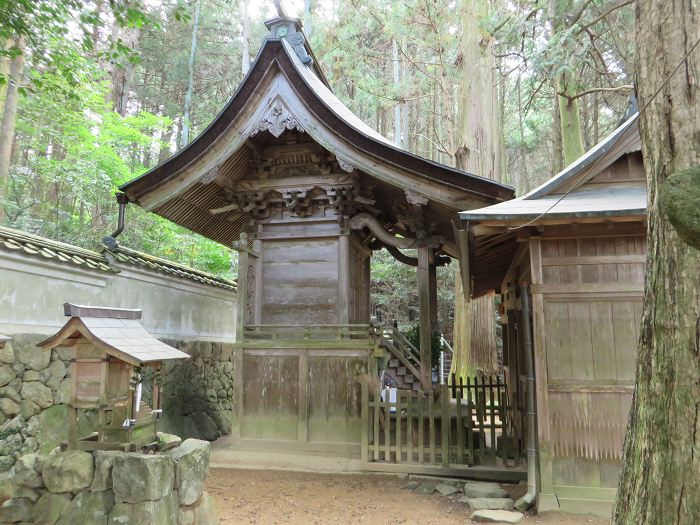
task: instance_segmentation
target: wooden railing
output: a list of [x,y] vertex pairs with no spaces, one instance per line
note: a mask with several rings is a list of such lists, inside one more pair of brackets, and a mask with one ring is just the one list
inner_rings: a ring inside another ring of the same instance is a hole
[[362,416],[363,420],[362,455],[364,461],[398,464],[451,467],[479,464],[509,466],[519,465],[521,458],[519,439],[511,434],[510,415],[506,385],[498,378],[468,378],[466,382],[456,380],[453,375],[449,384],[440,385],[433,390],[397,390],[396,402],[391,402],[386,395],[383,400],[379,391],[370,392],[369,384],[362,384]]
[[421,377],[420,370],[421,366],[420,361],[420,353],[405,337],[396,327],[380,327],[373,327],[378,340],[378,344],[388,350],[392,356],[396,358],[400,361],[402,366],[406,367],[417,380]]
[[278,324],[260,324],[256,325],[245,325],[243,331],[243,339],[272,340],[317,340],[334,341],[350,339],[369,339],[372,335],[369,324],[345,324],[323,325],[300,325]]

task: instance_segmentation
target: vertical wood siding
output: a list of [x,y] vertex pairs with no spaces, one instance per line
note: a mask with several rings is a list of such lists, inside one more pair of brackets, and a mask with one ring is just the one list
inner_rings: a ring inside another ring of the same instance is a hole
[[646,241],[641,227],[638,235],[615,235],[616,224],[612,224],[595,237],[576,237],[576,231],[572,228],[570,237],[546,238],[546,233],[537,243],[540,247],[539,257],[533,257],[533,261],[540,261],[539,268],[533,268],[533,272],[541,272],[541,282],[533,284],[533,299],[541,300],[540,320],[535,319],[536,335],[545,351],[539,354],[546,384],[547,410],[541,414],[546,433],[540,432],[541,448],[546,451],[541,468],[547,478],[542,482],[550,486],[615,487],[634,383],[635,363],[639,333],[645,265]]

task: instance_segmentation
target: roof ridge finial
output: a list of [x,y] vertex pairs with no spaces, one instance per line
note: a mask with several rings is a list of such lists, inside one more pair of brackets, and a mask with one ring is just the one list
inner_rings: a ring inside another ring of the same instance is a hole
[[313,59],[306,47],[306,40],[302,29],[303,25],[300,19],[293,17],[286,16],[280,4],[280,0],[274,0],[275,5],[279,16],[265,21],[265,24],[270,33],[265,39],[267,40],[284,39],[290,44],[303,64],[309,66],[313,63]]

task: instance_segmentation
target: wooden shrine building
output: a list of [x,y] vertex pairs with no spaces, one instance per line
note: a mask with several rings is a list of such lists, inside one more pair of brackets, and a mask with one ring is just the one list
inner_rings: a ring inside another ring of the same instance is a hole
[[[609,516],[617,485],[624,436],[634,387],[636,354],[641,316],[645,269],[647,194],[636,113],[632,114],[607,138],[552,179],[522,197],[507,202],[459,214],[469,233],[470,286],[473,298],[491,292],[501,293],[504,348],[504,367],[516,416],[516,425],[525,405],[527,385],[523,379],[527,348],[534,344],[534,361],[539,479],[538,509],[587,513],[595,512]],[[523,428],[515,434],[525,436]]]
[[[453,228],[459,211],[491,205],[513,197],[510,187],[418,157],[393,145],[351,113],[332,92],[306,41],[298,19],[280,17],[266,22],[269,32],[250,70],[229,102],[210,126],[188,146],[151,171],[121,187],[128,200],[204,236],[239,250],[239,310],[237,322],[236,389],[232,444],[237,447],[360,455],[361,434],[359,377],[376,375],[388,347],[400,344],[370,326],[369,260],[372,250],[385,248],[401,261],[418,267],[421,338],[420,351],[403,353],[400,368],[407,383],[421,383],[423,389],[431,389],[430,338],[437,321],[435,266],[459,256]],[[401,249],[415,249],[418,257],[408,257]]]

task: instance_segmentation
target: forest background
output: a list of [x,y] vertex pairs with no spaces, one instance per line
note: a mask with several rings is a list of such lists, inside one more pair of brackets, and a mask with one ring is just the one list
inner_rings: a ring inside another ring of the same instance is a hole
[[[613,130],[627,110],[634,78],[634,13],[632,0],[286,0],[287,13],[302,19],[309,42],[336,95],[357,115],[396,144],[416,154],[512,185],[520,196],[552,176]],[[114,196],[117,186],[148,170],[187,144],[203,131],[231,97],[255,56],[266,30],[262,21],[275,15],[272,0],[0,0],[0,224],[92,249],[116,227],[117,205]],[[236,259],[232,250],[187,231],[136,206],[129,206],[121,244],[226,277],[236,277]],[[397,320],[404,328],[414,323],[418,310],[415,271],[381,251],[372,257],[373,314],[383,321]],[[454,315],[455,264],[438,271],[440,328],[450,340]]]

